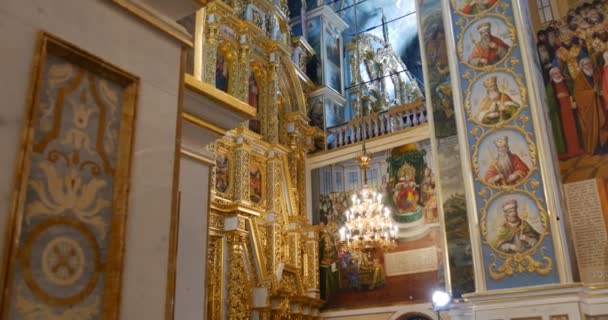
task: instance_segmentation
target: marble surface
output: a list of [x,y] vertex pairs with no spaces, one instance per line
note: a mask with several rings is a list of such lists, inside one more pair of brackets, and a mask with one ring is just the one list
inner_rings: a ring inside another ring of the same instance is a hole
[[205,319],[206,304],[200,302],[204,300],[206,285],[205,281],[207,260],[207,236],[208,202],[209,198],[208,189],[208,183],[210,175],[210,170],[209,166],[183,155],[180,164],[180,212],[179,235],[177,263],[176,293],[175,302],[175,319]]

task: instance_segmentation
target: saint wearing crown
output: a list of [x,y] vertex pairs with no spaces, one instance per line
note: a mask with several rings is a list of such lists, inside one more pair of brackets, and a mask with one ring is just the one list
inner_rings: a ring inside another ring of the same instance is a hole
[[480,37],[479,40],[472,38],[473,45],[473,49],[468,58],[468,63],[475,66],[482,67],[498,63],[507,53],[510,48],[510,46],[497,36],[492,35],[491,30],[491,25],[489,22],[485,22],[478,25],[477,29]]
[[461,9],[461,12],[465,14],[476,14],[481,13],[481,12],[490,8],[498,2],[498,0],[469,0],[464,2],[464,4]]
[[515,102],[506,92],[506,86],[502,85],[500,89],[497,83],[497,76],[493,76],[486,79],[483,83],[483,85],[486,89],[486,95],[483,99],[480,106],[479,111],[475,117],[480,122],[487,125],[494,125],[511,119],[517,112],[520,106],[517,102]]
[[406,162],[405,162],[398,171],[398,180],[393,189],[393,200],[399,212],[403,213],[414,212],[418,210],[418,201],[420,196],[415,179],[416,170],[413,166]]

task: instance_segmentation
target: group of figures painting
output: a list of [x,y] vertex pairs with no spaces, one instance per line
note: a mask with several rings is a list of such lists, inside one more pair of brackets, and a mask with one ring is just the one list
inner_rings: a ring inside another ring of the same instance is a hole
[[[590,176],[571,175],[572,171],[582,171],[587,169],[580,167],[581,160],[594,156],[601,157],[593,162],[601,168],[608,156],[608,94],[608,18],[608,5],[603,1],[597,0],[584,3],[569,11],[566,17],[560,20],[550,22],[547,27],[537,32],[537,50],[544,78],[552,130],[556,148],[562,164],[564,180],[571,181],[570,177],[591,178]],[[602,173],[606,170],[594,170]]]
[[[351,200],[352,193],[361,187],[357,164],[351,160],[327,166],[316,170],[320,178],[320,186],[312,186],[320,191],[314,221],[320,224],[320,275],[322,299],[327,300],[329,308],[355,306],[364,296],[367,304],[372,305],[391,301],[398,302],[405,296],[416,296],[424,292],[423,287],[428,289],[437,282],[438,274],[436,269],[432,271],[408,270],[398,274],[387,274],[387,269],[393,269],[386,259],[385,252],[381,250],[371,256],[358,252],[351,252],[340,247],[338,230],[342,227],[345,221],[344,212],[352,205]],[[399,246],[390,253],[398,253],[426,246],[431,241],[434,253],[438,244],[432,242],[439,238],[437,224],[438,219],[434,177],[426,150],[431,147],[427,141],[373,154],[374,160],[369,169],[370,187],[383,194],[383,204],[391,208],[393,221],[400,227]],[[422,283],[410,292],[404,292],[403,283],[412,280],[416,274],[429,283]],[[423,234],[425,241],[412,240],[411,234]],[[428,272],[421,277],[420,272]],[[425,295],[417,298],[427,298]]]
[[[524,284],[525,277],[532,277],[535,283],[553,283],[558,281],[553,265],[551,241],[544,241],[549,232],[547,213],[543,203],[544,195],[541,186],[541,177],[538,169],[534,129],[530,120],[531,116],[526,89],[522,61],[512,14],[511,1],[488,0],[484,1],[451,0],[458,57],[461,73],[460,82],[464,90],[464,105],[469,143],[472,154],[476,200],[480,215],[480,226],[483,242],[482,251],[486,273],[486,286],[490,289],[506,288]],[[520,266],[532,264],[535,268],[524,268]],[[500,281],[508,277],[509,281]]]

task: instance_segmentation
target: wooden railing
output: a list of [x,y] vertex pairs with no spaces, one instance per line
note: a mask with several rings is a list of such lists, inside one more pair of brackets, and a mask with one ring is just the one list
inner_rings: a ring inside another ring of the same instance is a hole
[[418,126],[428,122],[426,108],[423,101],[418,101],[414,103],[397,107],[378,113],[374,113],[361,118],[354,119],[345,124],[326,129],[334,138],[332,142],[328,142],[328,149],[333,149],[338,148],[359,142],[365,138],[366,140],[378,137],[409,128]]

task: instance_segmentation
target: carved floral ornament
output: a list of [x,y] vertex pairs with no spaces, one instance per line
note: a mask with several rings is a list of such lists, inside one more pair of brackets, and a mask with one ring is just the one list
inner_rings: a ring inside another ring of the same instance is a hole
[[49,34],[40,33],[38,50],[33,76],[39,85],[33,88],[30,114],[26,115],[28,134],[24,136],[24,151],[17,171],[21,175],[16,189],[11,230],[20,230],[12,233],[7,286],[1,290],[8,293],[3,299],[2,318],[21,319],[91,319],[103,317],[112,318],[117,317],[122,255],[128,194],[128,185],[137,84],[137,78]]

